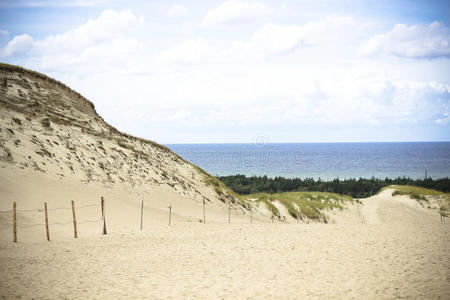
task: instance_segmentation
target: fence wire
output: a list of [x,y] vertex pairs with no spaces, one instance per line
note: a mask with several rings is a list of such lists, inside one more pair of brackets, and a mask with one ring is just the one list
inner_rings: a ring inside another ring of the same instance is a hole
[[[46,223],[38,223],[24,224],[19,221],[16,225],[17,229],[24,228],[29,228],[41,226],[46,226]],[[46,210],[43,208],[39,208],[35,209],[16,209],[16,213],[43,212]],[[103,221],[103,217],[98,219],[79,221],[77,219],[77,225],[80,224],[97,223]],[[13,225],[10,221],[0,226],[0,231],[12,230]],[[100,204],[87,204],[89,205],[75,206],[75,210],[77,210],[92,207],[100,207]],[[66,222],[57,222],[49,223],[48,226],[52,226],[56,225],[62,226],[72,224],[73,220]],[[47,208],[47,211],[68,210],[72,210],[72,207],[58,207],[54,208]],[[0,214],[11,214],[10,217],[11,217],[14,211],[13,209],[11,210],[0,210]]]
[[[43,212],[44,210],[43,208],[39,208],[37,209],[16,209],[16,212],[35,212],[33,211],[39,212]],[[70,210],[73,208],[69,207],[57,207],[55,208],[48,208],[47,211],[64,210]],[[95,204],[91,204],[89,205],[79,206],[75,206],[76,209],[81,209],[91,207],[98,207],[101,205]],[[0,213],[11,213],[15,210],[0,210]]]
[[[92,205],[76,206],[75,207],[76,210],[90,207],[99,207],[99,205],[97,204],[90,204]],[[73,208],[69,207],[60,207],[56,208],[50,208],[46,209],[49,211],[60,210],[70,210]]]
[[41,223],[36,223],[32,224],[24,224],[26,225],[18,224],[16,225],[18,229],[19,228],[25,228],[39,226],[45,226],[45,224]]
[[66,225],[74,223],[72,222],[74,221],[71,221],[67,222],[61,222],[63,223],[59,222],[50,223],[47,225],[51,226],[49,225]]
[[[47,211],[66,210],[70,210],[73,208],[69,207],[57,207],[55,208],[48,208]],[[42,212],[45,210],[41,208],[42,209],[38,209],[20,210],[16,210],[16,212],[31,212],[35,211]],[[92,204],[90,205],[86,205],[78,207],[74,207],[77,209],[81,209],[91,207],[98,207],[100,206],[96,204]],[[0,211],[1,212],[5,212],[5,213],[9,212],[13,212],[13,210],[10,210],[6,211]]]
[[96,204],[90,204],[92,205],[88,205],[77,207],[74,208],[79,209],[90,207],[100,207],[100,205]]
[[20,210],[16,209],[16,212],[32,212],[34,211],[41,212],[44,210],[42,209],[34,209],[24,210]]
[[[46,226],[46,224],[44,223],[23,224],[22,224],[19,223],[15,225],[18,228],[25,228],[39,226]],[[82,221],[77,221],[77,226],[78,224],[95,223],[100,222],[104,219],[100,218],[99,219]],[[57,222],[49,223],[48,226],[58,225],[62,225],[62,226],[66,225],[73,224],[73,220],[66,222]],[[3,230],[10,229],[14,226],[12,224],[8,224],[8,226],[0,226],[0,230]]]
[[56,208],[47,208],[47,211],[64,210],[71,210],[71,208],[63,207],[58,207]]
[[100,218],[96,220],[87,220],[82,222],[78,222],[77,220],[77,224],[93,223],[99,222],[103,220],[104,219]]
[[[43,209],[34,209],[22,210],[16,209],[16,212],[28,212],[39,211],[43,211]],[[11,213],[15,210],[2,210],[4,211],[0,211],[0,213]]]

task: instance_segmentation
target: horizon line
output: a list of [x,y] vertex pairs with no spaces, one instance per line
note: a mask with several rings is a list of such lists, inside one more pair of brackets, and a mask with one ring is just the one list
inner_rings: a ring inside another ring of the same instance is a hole
[[[450,141],[351,141],[349,142],[273,142],[263,143],[264,145],[273,144],[362,144],[391,143],[450,143]],[[259,144],[254,142],[199,142],[177,143],[167,143],[157,142],[164,145],[214,145],[237,144]]]

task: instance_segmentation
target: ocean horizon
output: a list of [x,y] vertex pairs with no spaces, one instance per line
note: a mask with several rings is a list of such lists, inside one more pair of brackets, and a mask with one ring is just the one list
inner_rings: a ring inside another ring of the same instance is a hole
[[265,176],[273,177],[280,176],[292,178],[311,178],[329,180],[336,178],[383,178],[408,177],[416,179],[427,177],[436,178],[450,177],[450,142],[356,142],[334,143],[253,143],[169,144],[165,145],[185,159],[199,166],[212,175],[221,176],[240,174],[251,176]]

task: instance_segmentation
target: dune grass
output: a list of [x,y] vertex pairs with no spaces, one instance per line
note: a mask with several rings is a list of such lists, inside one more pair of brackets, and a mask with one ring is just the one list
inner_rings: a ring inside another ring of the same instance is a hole
[[392,185],[387,188],[391,188],[395,189],[400,194],[406,195],[404,194],[415,194],[423,196],[429,195],[427,196],[450,196],[450,194],[431,189],[429,189],[421,187],[408,185]]
[[236,201],[239,201],[241,205],[248,209],[248,206],[245,199],[244,199],[238,195],[218,179],[208,173],[204,170],[198,166],[183,159],[186,163],[190,164],[199,172],[204,176],[204,181],[206,185],[213,187],[220,200],[225,203],[226,201],[230,201],[236,205]]
[[440,211],[446,212],[450,210],[450,193],[446,193],[431,189],[421,187],[406,185],[393,185],[388,187],[394,189],[392,196],[401,195],[407,195],[414,199],[423,205],[423,202],[430,203],[429,198],[434,197],[441,199],[440,207]]
[[280,217],[280,213],[276,206],[273,203],[273,201],[278,201],[284,205],[292,217],[302,219],[306,218],[316,220],[322,220],[327,223],[327,219],[322,211],[336,209],[343,210],[345,203],[359,203],[359,200],[354,199],[349,196],[345,196],[333,193],[319,192],[286,192],[282,193],[271,194],[265,193],[260,193],[245,195],[246,198],[253,199],[257,202],[263,202],[275,217]]

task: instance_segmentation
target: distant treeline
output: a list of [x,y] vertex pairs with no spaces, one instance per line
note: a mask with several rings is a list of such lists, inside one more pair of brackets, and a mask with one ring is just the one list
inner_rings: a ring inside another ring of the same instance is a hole
[[217,178],[238,194],[247,194],[263,192],[269,193],[273,193],[293,191],[312,191],[331,192],[350,196],[356,198],[362,198],[371,196],[377,193],[381,188],[391,185],[413,185],[438,190],[444,192],[450,192],[450,178],[432,179],[433,178],[419,179],[413,179],[404,177],[379,179],[373,177],[368,179],[364,178],[354,179],[335,179],[330,181],[326,181],[319,179],[307,178],[303,179],[299,178],[288,178],[280,177],[270,178],[266,176],[254,176],[248,177],[244,175],[232,175],[230,176],[218,176]]

